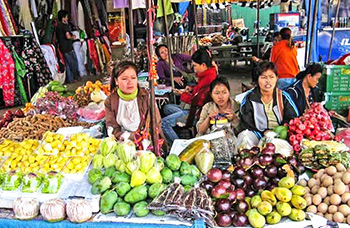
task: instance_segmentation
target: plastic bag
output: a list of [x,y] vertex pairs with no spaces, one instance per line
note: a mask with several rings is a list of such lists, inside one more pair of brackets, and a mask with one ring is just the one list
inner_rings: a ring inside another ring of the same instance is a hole
[[263,134],[265,135],[259,142],[258,146],[262,148],[264,148],[266,143],[269,142],[274,144],[276,153],[283,155],[284,157],[288,157],[292,155],[293,155],[294,151],[292,146],[290,145],[288,141],[282,139],[276,138],[278,134],[272,131],[267,131]]
[[106,114],[103,102],[102,101],[99,105],[95,103],[91,103],[87,106],[83,108],[79,108],[77,112],[77,114],[85,119],[89,120],[93,120],[97,121],[102,120],[105,116]]
[[225,134],[225,136],[210,140],[211,146],[211,150],[214,155],[215,159],[215,164],[218,165],[222,164],[223,165],[230,165],[232,164],[232,160],[233,154],[237,152],[236,143],[236,138],[232,129],[228,126],[225,126],[220,128],[216,128],[210,132],[212,133],[223,130]]
[[348,128],[344,129],[342,129],[337,132],[336,136],[339,136],[340,138],[347,147],[350,148],[350,129]]
[[251,148],[258,145],[259,141],[258,139],[253,132],[248,130],[244,130],[238,135],[237,140],[237,147],[238,151],[240,149]]

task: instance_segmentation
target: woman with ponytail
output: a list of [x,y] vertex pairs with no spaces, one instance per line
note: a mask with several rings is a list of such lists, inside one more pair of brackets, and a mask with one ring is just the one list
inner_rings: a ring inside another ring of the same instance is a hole
[[[113,129],[112,133],[118,140],[123,140],[125,135],[122,134],[129,131],[130,135],[129,140],[135,140],[135,133],[139,132],[147,126],[150,119],[150,96],[147,90],[138,87],[137,66],[132,62],[124,61],[115,66],[113,70],[110,82],[111,92],[110,96],[108,96],[105,102],[106,120],[106,125],[107,129]],[[157,126],[162,136],[161,127],[161,118],[158,110],[156,107],[156,116]]]
[[287,89],[287,91],[293,100],[296,105],[298,109],[300,114],[303,114],[306,109],[310,107],[313,102],[319,102],[323,100],[323,94],[321,90],[317,86],[319,80],[322,74],[323,69],[321,65],[316,63],[311,63],[304,71],[300,72],[297,76],[297,81],[292,86]]
[[280,30],[281,41],[275,45],[272,49],[271,54],[270,61],[274,63],[277,69],[278,76],[278,80],[277,87],[281,89],[286,89],[296,81],[296,78],[295,78],[299,71],[299,68],[297,58],[297,50],[292,39],[292,31],[288,28],[284,28]]

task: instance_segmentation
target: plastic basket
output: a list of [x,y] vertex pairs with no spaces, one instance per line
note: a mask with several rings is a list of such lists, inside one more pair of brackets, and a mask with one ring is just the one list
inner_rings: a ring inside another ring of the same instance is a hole
[[332,93],[327,93],[325,94],[326,102],[325,106],[327,109],[336,111],[340,114],[342,115],[347,114],[348,107],[350,106],[350,92],[330,92]]
[[325,73],[321,79],[319,85],[323,91],[328,92],[350,92],[350,66],[336,65],[326,65],[325,68]]

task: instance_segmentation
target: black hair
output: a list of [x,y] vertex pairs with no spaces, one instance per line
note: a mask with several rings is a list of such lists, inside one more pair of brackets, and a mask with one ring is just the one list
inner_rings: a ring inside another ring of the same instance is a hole
[[209,49],[201,48],[194,52],[194,53],[191,58],[193,62],[197,63],[198,64],[202,64],[204,63],[208,68],[212,66],[212,60],[211,55]]
[[253,78],[253,82],[255,82],[258,86],[258,80],[261,74],[266,71],[269,70],[273,71],[276,75],[277,78],[277,70],[273,62],[264,61],[259,63],[258,64],[254,70],[255,74]]
[[65,10],[60,10],[58,13],[58,18],[59,22],[62,22],[62,19],[68,15],[68,12]]
[[273,38],[278,37],[280,36],[280,32],[276,31],[278,32],[274,32],[273,34]]
[[316,63],[312,63],[308,65],[305,70],[298,73],[296,77],[297,80],[302,80],[304,79],[306,75],[311,74],[309,75],[313,76],[318,73],[322,73],[323,72],[323,68],[320,64]]
[[212,93],[213,89],[214,91],[215,86],[220,85],[224,85],[228,90],[229,92],[230,90],[230,86],[228,81],[225,77],[221,76],[219,76],[215,79],[214,79],[210,85],[210,93]]
[[234,27],[234,31],[238,33],[239,32],[239,28],[237,26],[235,29]]
[[123,72],[129,68],[131,68],[135,70],[135,71],[137,75],[137,68],[136,64],[130,61],[125,61],[121,62],[115,66],[114,66],[110,82],[110,90],[113,91],[117,86],[115,81]]
[[294,46],[294,42],[292,38],[292,32],[290,28],[286,27],[284,29],[283,27],[280,31],[281,39],[283,40],[287,40],[288,42],[288,46],[289,48],[293,48]]
[[162,47],[166,47],[168,50],[168,46],[164,44],[161,44],[157,46],[155,50],[155,54],[156,54],[158,58],[161,58],[160,53],[159,54],[160,51],[161,46]]

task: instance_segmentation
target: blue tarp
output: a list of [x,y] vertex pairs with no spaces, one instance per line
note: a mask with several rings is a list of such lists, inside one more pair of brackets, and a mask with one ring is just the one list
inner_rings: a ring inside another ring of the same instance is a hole
[[[171,225],[163,224],[165,225],[157,224],[140,224],[126,223],[104,222],[87,222],[79,224],[72,223],[68,221],[63,221],[55,223],[49,223],[42,220],[38,220],[24,221],[8,219],[0,219],[0,227],[3,228],[61,228],[110,228],[114,227],[123,228],[155,228],[153,227],[161,228],[190,228],[187,226],[182,225],[176,226],[178,225]],[[196,220],[191,228],[205,228],[205,223],[200,220]]]

